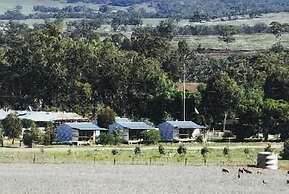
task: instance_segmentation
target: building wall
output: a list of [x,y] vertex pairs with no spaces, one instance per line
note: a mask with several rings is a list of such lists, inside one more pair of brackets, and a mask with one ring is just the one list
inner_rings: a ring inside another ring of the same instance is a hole
[[169,123],[165,122],[163,123],[162,123],[158,126],[159,128],[161,139],[166,140],[173,140],[176,134],[176,132],[173,127],[173,125],[172,127]]
[[69,125],[62,124],[60,125],[56,128],[56,140],[60,142],[66,142],[71,141],[73,140],[73,136],[75,137],[76,133],[75,135],[76,132],[73,132],[71,127],[67,126]]

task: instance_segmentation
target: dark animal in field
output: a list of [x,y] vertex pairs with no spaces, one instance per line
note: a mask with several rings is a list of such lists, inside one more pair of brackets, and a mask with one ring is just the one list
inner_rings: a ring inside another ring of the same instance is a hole
[[252,174],[252,171],[251,171],[247,169],[243,168],[244,172],[248,174]]
[[238,173],[242,173],[243,175],[244,171],[244,170],[240,168],[238,169]]
[[287,184],[289,184],[289,180],[287,180]]
[[287,171],[287,175],[289,175],[289,171]]
[[227,169],[223,168],[222,171],[224,173],[229,173],[231,172]]
[[264,179],[262,182],[263,184],[267,184],[267,183]]
[[238,176],[237,176],[239,180],[241,177],[240,172],[238,172]]

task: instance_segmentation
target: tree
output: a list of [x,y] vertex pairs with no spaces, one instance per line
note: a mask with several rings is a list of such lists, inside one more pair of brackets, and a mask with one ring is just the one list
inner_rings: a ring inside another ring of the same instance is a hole
[[1,147],[4,147],[4,131],[1,127],[0,125],[0,143]]
[[282,140],[285,140],[289,138],[289,103],[286,101],[280,100],[266,99],[264,102],[262,109],[262,131],[266,141],[268,137],[268,134],[281,134],[281,136],[280,136]]
[[234,26],[230,25],[228,26],[223,26],[219,29],[218,30],[219,37],[218,37],[220,41],[222,41],[226,43],[227,45],[227,50],[228,48],[229,43],[231,43],[235,41],[234,35],[236,34],[236,31]]
[[237,106],[240,102],[242,94],[242,90],[233,79],[232,79],[225,73],[220,73],[213,76],[208,80],[206,88],[202,93],[202,105],[207,118],[207,120],[213,119],[213,124],[221,120],[221,117],[223,117],[223,130],[225,130],[226,123],[227,117],[230,113],[232,114],[236,112]]
[[39,128],[37,127],[35,123],[33,123],[33,125],[31,127],[31,132],[32,140],[39,143],[39,144],[43,143],[43,135]]
[[233,132],[236,136],[237,139],[242,141],[245,138],[251,137],[251,136],[256,134],[259,130],[261,126],[262,113],[263,101],[264,95],[262,91],[258,90],[250,90],[245,92],[245,93],[242,97],[240,102],[237,106],[237,110],[238,122],[234,127]]
[[282,35],[283,31],[283,27],[281,23],[277,22],[272,22],[270,25],[271,31],[274,36],[275,36],[277,41],[280,41],[280,39]]
[[284,147],[281,153],[282,159],[288,160],[289,158],[289,139],[288,139],[284,142],[284,146],[282,147]]
[[53,123],[49,122],[46,127],[45,130],[44,138],[43,141],[44,145],[51,145],[55,137],[54,128],[54,127]]
[[146,131],[143,133],[144,139],[144,141],[148,143],[152,143],[155,144],[159,142],[160,140],[160,134],[158,130],[153,129],[151,130]]
[[101,27],[102,21],[100,20],[95,19],[93,20],[85,20],[77,21],[70,23],[69,22],[68,29],[69,33],[72,38],[78,39],[85,39],[90,40],[97,39],[98,37],[97,29]]
[[35,123],[31,120],[27,119],[23,119],[21,120],[22,126],[22,127],[27,129],[32,127]]
[[21,120],[16,116],[17,115],[12,113],[12,114],[7,115],[7,116],[2,122],[2,123],[4,130],[4,135],[10,137],[8,138],[12,138],[12,144],[14,144],[15,140],[15,138],[18,138],[21,133],[22,129],[22,127]]
[[268,76],[265,82],[264,87],[265,97],[277,100],[284,100],[288,101],[289,99],[289,70],[286,68],[278,68]]
[[108,128],[110,124],[114,123],[115,121],[115,117],[116,115],[114,111],[109,107],[106,107],[101,110],[100,111],[98,114],[97,118],[97,122],[98,126],[104,128]]

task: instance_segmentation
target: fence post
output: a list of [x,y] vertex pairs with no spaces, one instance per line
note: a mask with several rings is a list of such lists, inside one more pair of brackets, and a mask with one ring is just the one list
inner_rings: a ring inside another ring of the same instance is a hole
[[113,162],[115,166],[116,164],[116,159],[114,157],[114,162]]
[[150,157],[149,162],[150,166],[152,162],[152,158]]
[[187,158],[185,158],[185,166],[187,166]]
[[36,154],[34,152],[33,157],[33,163],[37,162],[36,161]]

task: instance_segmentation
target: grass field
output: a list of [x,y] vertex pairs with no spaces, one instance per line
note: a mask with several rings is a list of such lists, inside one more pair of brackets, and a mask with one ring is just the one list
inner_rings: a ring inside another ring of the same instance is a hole
[[[203,165],[203,158],[200,152],[202,145],[186,145],[187,149],[187,153],[184,156],[177,154],[177,144],[169,145],[164,145],[166,154],[164,155],[159,155],[158,146],[141,146],[142,153],[139,155],[135,155],[134,150],[135,146],[130,146],[126,145],[116,147],[119,153],[114,157],[111,150],[115,148],[110,146],[106,147],[99,146],[91,147],[72,147],[68,146],[52,147],[45,147],[28,149],[22,148],[0,148],[0,163],[98,163],[113,164],[115,158],[116,164],[150,165]],[[211,144],[208,146],[209,150],[207,161],[207,165],[234,165],[232,166],[241,165],[255,165],[256,161],[257,153],[264,150],[265,144],[254,145],[250,143],[248,144],[230,144],[230,154],[228,158],[223,155],[223,148],[229,145],[227,144]],[[281,168],[289,168],[289,161],[280,161]],[[281,144],[273,144],[275,153],[279,153],[281,149]],[[250,152],[249,154],[244,154],[244,148],[248,148]]]
[[[248,25],[252,26],[259,23],[264,23],[268,25],[273,21],[277,21],[281,23],[289,23],[289,13],[287,12],[281,12],[279,13],[274,13],[264,14],[260,17],[251,19],[247,18],[229,21],[222,21],[219,19],[214,20],[209,22],[202,23],[198,23],[194,22],[195,23],[189,22],[189,20],[188,19],[184,19],[179,22],[178,25],[182,26],[189,25],[235,25]],[[162,21],[166,20],[166,18],[144,18],[143,21],[143,25],[146,26],[156,26]]]
[[50,7],[57,7],[62,8],[71,5],[86,5],[92,8],[99,9],[97,8],[101,5],[93,4],[75,3],[73,4],[65,3],[65,1],[59,0],[1,0],[0,3],[0,14],[1,14],[7,11],[7,10],[15,8],[18,4],[19,5],[23,7],[22,12],[24,14],[29,14],[33,12],[33,6],[38,5],[44,5]]
[[[236,40],[235,42],[228,44],[228,48],[232,50],[259,50],[268,49],[272,47],[272,45],[276,42],[275,37],[271,34],[255,34],[251,35],[239,34],[241,35],[236,35],[234,36]],[[192,48],[196,48],[199,44],[201,44],[203,48],[221,49],[225,49],[227,48],[227,44],[223,42],[218,40],[218,36],[181,36],[183,37],[178,37],[174,39],[172,44],[177,47],[177,42],[180,40],[186,40],[188,43]],[[283,46],[287,48],[289,48],[289,34],[284,34],[282,37],[281,41]]]

